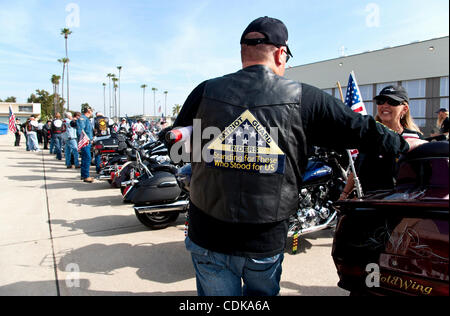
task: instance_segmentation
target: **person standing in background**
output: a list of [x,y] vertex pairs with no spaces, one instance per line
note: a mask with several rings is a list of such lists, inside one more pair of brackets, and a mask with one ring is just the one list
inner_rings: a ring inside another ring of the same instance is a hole
[[90,141],[88,145],[83,147],[80,152],[81,154],[81,180],[87,183],[93,183],[94,179],[90,175],[90,167],[92,159],[91,152],[91,146],[94,134],[93,126],[90,119],[93,113],[92,108],[88,106],[83,108],[83,113],[80,118],[77,122],[77,133],[78,141],[80,141],[83,136],[83,132]]
[[20,119],[16,118],[15,123],[16,130],[15,135],[15,147],[19,147],[20,145],[21,134],[20,136],[21,128]]
[[[77,141],[77,137],[76,122],[77,118],[73,118],[71,112],[65,112],[65,118],[64,123],[66,126],[66,131],[63,137],[65,140],[65,160],[67,169],[74,167],[78,169],[80,167],[78,149]],[[74,120],[76,124],[71,124]],[[73,158],[74,165],[72,165],[72,160]]]

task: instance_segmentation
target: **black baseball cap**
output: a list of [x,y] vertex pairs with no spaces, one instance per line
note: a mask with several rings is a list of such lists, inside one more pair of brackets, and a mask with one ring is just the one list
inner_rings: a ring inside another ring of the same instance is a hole
[[403,102],[405,101],[409,103],[409,99],[407,91],[401,86],[395,86],[391,85],[384,88],[382,90],[379,95],[374,98],[375,100],[380,98],[384,98],[387,97],[399,102]]
[[440,110],[435,113],[437,114],[443,112],[448,112],[448,109],[444,108],[440,108],[442,109],[438,109]]
[[[287,28],[283,22],[277,19],[265,16],[257,19],[250,23],[243,33],[241,39],[240,44],[244,44],[248,45],[253,46],[260,44],[269,44],[273,45],[277,47],[286,46],[287,48],[287,54],[293,57],[293,56],[287,44],[288,42],[288,32]],[[245,36],[252,32],[256,32],[264,34],[265,38],[255,39],[245,39]]]

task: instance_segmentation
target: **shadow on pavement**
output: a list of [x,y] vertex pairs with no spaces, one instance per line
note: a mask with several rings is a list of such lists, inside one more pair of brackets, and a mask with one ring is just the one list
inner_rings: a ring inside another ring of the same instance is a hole
[[51,220],[51,225],[59,225],[63,227],[69,228],[68,232],[78,232],[82,231],[85,234],[92,237],[102,237],[122,235],[132,233],[150,231],[145,226],[139,223],[134,214],[130,212],[130,216],[124,216],[114,215],[97,217],[92,219],[86,219],[71,221],[56,219]]
[[[51,225],[59,225],[63,227],[69,228],[69,232],[77,232],[81,231],[85,234],[92,237],[100,237],[115,236],[138,232],[152,232],[152,230],[139,222],[134,214],[132,210],[130,210],[130,215],[126,216],[114,215],[97,217],[92,219],[85,219],[73,221],[70,221],[58,219],[51,219]],[[173,223],[169,226],[174,226],[183,225],[185,221],[184,215],[180,215],[180,217]]]
[[109,275],[114,275],[114,271],[120,269],[128,267],[137,269],[137,275],[140,279],[167,284],[190,279],[195,277],[194,269],[192,265],[191,257],[186,249],[183,241],[158,244],[146,243],[135,245],[125,243],[109,245],[101,244],[94,244],[74,250],[65,251],[65,255],[59,260],[58,269],[64,272],[69,264],[77,264],[81,272]]
[[[141,293],[122,291],[106,291],[90,290],[90,281],[82,278],[79,282],[79,287],[67,287],[65,281],[60,281],[59,285],[61,289],[61,295],[80,296],[195,296],[197,295],[196,291],[163,292],[139,292]],[[38,281],[36,282],[20,282],[14,283],[0,287],[0,296],[56,296],[56,288],[55,281]],[[55,290],[50,292],[43,289],[50,289],[55,287]]]

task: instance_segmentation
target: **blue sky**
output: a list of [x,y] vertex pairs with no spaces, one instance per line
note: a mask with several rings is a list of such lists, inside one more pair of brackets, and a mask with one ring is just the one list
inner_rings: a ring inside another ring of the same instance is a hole
[[190,91],[204,80],[236,71],[241,68],[239,39],[246,26],[254,19],[267,15],[281,19],[289,28],[289,45],[294,56],[288,65],[295,66],[339,57],[343,49],[347,55],[449,35],[449,5],[447,0],[419,0],[364,1],[358,0],[330,1],[314,1],[288,0],[283,1],[249,0],[170,0],[166,1],[138,0],[123,1],[115,0],[74,0],[70,1],[28,0],[0,0],[0,99],[16,95],[18,102],[24,102],[37,88],[52,92],[51,75],[62,75],[62,66],[56,60],[65,56],[64,39],[59,33],[62,28],[69,26],[73,33],[69,38],[70,77],[70,104],[72,110],[79,110],[81,104],[87,102],[97,110],[103,111],[103,82],[107,83],[106,73],[118,73],[117,66],[122,66],[121,83],[121,95],[122,115],[142,114],[142,84],[147,84],[146,97],[146,114],[153,114],[153,96],[152,87],[157,87],[156,104],[164,107],[165,101],[163,91],[168,91],[167,100],[168,113],[174,104],[183,104]]

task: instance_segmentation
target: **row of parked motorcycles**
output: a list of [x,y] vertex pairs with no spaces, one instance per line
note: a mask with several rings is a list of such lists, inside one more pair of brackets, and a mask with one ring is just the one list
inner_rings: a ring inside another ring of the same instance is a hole
[[[157,135],[150,133],[140,136],[138,140],[133,140],[132,135],[122,132],[95,139],[94,147],[97,155],[101,155],[101,169],[98,179],[108,181],[112,187],[120,188],[124,203],[132,204],[138,220],[144,225],[152,229],[163,229],[178,220],[179,215],[187,212],[189,205],[189,187],[191,175],[191,164],[176,164],[171,161],[168,150],[163,141]],[[305,234],[333,227],[336,222],[337,213],[333,205],[341,193],[346,181],[348,160],[345,155],[333,151],[316,148],[309,159],[308,167],[303,180],[303,184],[299,191],[298,211],[290,218],[289,236]]]

